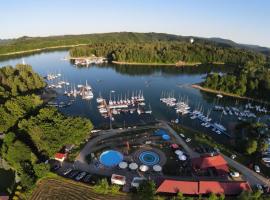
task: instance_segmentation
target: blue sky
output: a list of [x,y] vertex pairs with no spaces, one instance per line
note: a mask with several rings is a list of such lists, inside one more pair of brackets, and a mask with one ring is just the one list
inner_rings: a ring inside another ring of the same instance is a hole
[[219,37],[231,39],[237,42],[252,44],[257,44],[270,47],[270,0],[8,0],[0,2],[0,38],[11,38],[23,36],[43,36],[52,35],[75,34],[123,31],[148,32],[159,32],[170,33],[180,35],[189,35],[207,37]]

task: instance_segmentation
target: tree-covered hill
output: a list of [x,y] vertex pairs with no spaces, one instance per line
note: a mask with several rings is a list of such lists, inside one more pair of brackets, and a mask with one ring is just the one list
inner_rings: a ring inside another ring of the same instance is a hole
[[[158,42],[178,42],[189,43],[190,37],[188,36],[182,36],[169,34],[159,33],[146,33],[124,32],[114,32],[112,33],[86,34],[82,35],[64,35],[60,36],[38,37],[29,37],[25,36],[17,39],[7,40],[0,42],[0,55],[2,55],[16,52],[36,50],[38,49],[40,50],[48,48],[57,47],[62,47],[66,46],[69,47],[73,45],[85,44],[88,45],[100,43],[122,43],[126,44],[131,42],[136,43],[142,43],[149,42],[147,43]],[[196,44],[206,45],[210,45],[216,47],[231,48],[251,50],[264,53],[269,56],[269,49],[265,48],[262,49],[258,48],[254,49],[254,45],[251,49],[249,46],[242,45],[232,42],[227,42],[223,39],[216,40],[215,38],[207,38],[193,37]]]
[[70,50],[70,56],[75,57],[81,57],[94,55],[107,57],[109,61],[113,61],[135,63],[147,63],[176,64],[180,63],[182,65],[196,63],[215,63],[238,64],[243,64],[249,61],[256,63],[266,63],[266,57],[262,54],[242,49],[235,48],[204,41],[203,40],[199,40],[192,43],[183,39],[182,41],[166,40],[168,41],[148,41],[140,42],[142,41],[110,42],[95,43],[85,46],[81,46],[75,47]]

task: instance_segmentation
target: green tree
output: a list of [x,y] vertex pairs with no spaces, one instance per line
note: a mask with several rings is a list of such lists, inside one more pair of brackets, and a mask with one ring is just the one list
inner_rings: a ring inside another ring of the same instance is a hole
[[154,181],[143,181],[140,185],[138,189],[138,195],[139,199],[146,200],[153,200],[155,195],[156,187]]
[[251,154],[255,152],[256,152],[257,148],[257,141],[255,139],[251,139],[247,142],[246,149],[246,153],[250,155]]
[[41,178],[45,176],[50,172],[50,168],[49,164],[41,163],[39,164],[35,164],[34,167],[35,175],[38,177],[36,178]]

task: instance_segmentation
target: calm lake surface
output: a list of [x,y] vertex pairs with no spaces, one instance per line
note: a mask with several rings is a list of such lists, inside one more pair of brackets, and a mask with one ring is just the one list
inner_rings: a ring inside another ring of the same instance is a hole
[[[153,111],[152,116],[148,115],[126,114],[116,116],[112,126],[121,126],[125,123],[126,126],[132,126],[139,123],[150,121],[154,118],[167,120],[170,121],[178,118],[183,125],[207,132],[217,138],[221,139],[226,136],[214,134],[211,130],[201,126],[199,120],[192,120],[189,115],[183,116],[177,115],[174,109],[168,107],[160,101],[162,91],[173,92],[176,98],[188,99],[188,103],[192,110],[198,107],[203,110],[205,114],[209,111],[212,119],[224,125],[227,129],[237,121],[237,116],[221,116],[221,113],[212,110],[214,105],[233,106],[241,107],[247,102],[242,100],[226,97],[219,100],[214,94],[205,93],[191,87],[191,84],[202,82],[207,73],[212,71],[221,72],[231,71],[233,67],[225,66],[210,66],[188,67],[182,68],[159,66],[122,66],[110,64],[102,65],[92,65],[89,67],[78,68],[68,61],[61,59],[68,55],[68,51],[56,51],[52,52],[47,52],[3,60],[0,61],[0,66],[11,65],[15,65],[22,62],[23,57],[26,63],[32,65],[35,71],[44,77],[49,73],[62,73],[61,79],[69,81],[71,85],[85,84],[86,79],[93,89],[94,97],[92,100],[82,100],[81,97],[77,97],[71,106],[64,108],[59,108],[61,112],[69,115],[78,116],[83,116],[89,118],[97,128],[106,126],[109,127],[109,119],[104,119],[98,112],[96,100],[100,92],[103,98],[109,99],[110,90],[114,90],[116,99],[122,94],[123,98],[128,92],[131,96],[131,91],[143,91],[146,101],[146,108],[150,104]],[[63,95],[65,89],[56,89],[58,96],[56,101],[66,100],[68,98]],[[260,120],[264,120],[269,116],[264,116],[260,115]]]

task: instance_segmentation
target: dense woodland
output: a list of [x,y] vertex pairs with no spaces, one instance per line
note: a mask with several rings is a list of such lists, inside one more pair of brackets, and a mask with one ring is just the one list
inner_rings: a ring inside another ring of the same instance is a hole
[[54,108],[47,108],[40,97],[32,92],[34,92],[43,88],[46,85],[42,78],[32,70],[31,66],[25,65],[19,65],[14,68],[10,66],[1,68],[0,70],[1,80],[1,85],[2,92],[0,96],[0,126],[0,133],[5,133],[4,139],[0,143],[0,157],[6,161],[9,165],[18,175],[20,181],[16,188],[15,198],[20,199],[29,199],[28,195],[34,187],[37,180],[50,174],[50,166],[44,163],[45,159],[49,158],[62,149],[64,145],[69,144],[77,145],[85,139],[89,134],[93,124],[87,119],[76,117],[67,117],[62,115]]
[[16,96],[22,94],[28,93],[45,87],[45,83],[42,78],[38,74],[33,71],[31,66],[19,64],[15,66],[17,67],[7,66],[0,68],[0,99],[3,98],[8,98],[11,96]]
[[45,108],[40,110],[38,115],[34,116],[27,120],[23,120],[18,124],[19,128],[22,132],[22,134],[26,134],[30,136],[35,145],[38,149],[39,152],[42,152],[48,156],[51,157],[64,146],[67,144],[71,144],[78,145],[88,136],[89,136],[89,132],[92,128],[92,124],[87,119],[83,119],[79,117],[73,118],[64,116],[58,112],[56,108]]
[[179,62],[190,63],[212,63],[243,64],[249,61],[260,63],[265,63],[266,57],[262,54],[256,53],[251,51],[229,47],[219,46],[209,43],[195,42],[192,44],[187,41],[178,42],[176,41],[154,41],[152,42],[123,42],[119,43],[113,42],[109,42],[97,43],[86,46],[73,47],[70,51],[70,56],[75,57],[92,56],[90,55],[102,56],[106,57],[110,61],[128,62],[145,63],[154,63],[175,64]]
[[243,66],[244,67],[239,67],[235,69],[233,73],[229,73],[224,75],[216,73],[209,73],[205,81],[202,85],[205,87],[220,91],[237,94],[237,95],[251,97],[258,99],[262,99],[265,100],[270,101],[270,68],[261,65],[248,63]]

